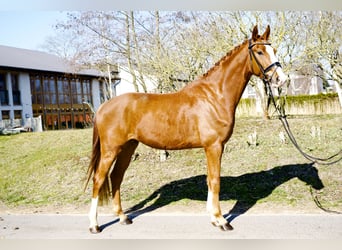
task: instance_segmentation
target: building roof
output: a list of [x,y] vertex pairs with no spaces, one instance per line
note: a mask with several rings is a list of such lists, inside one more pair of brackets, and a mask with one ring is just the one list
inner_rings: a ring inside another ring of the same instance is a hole
[[67,62],[61,58],[57,56],[44,52],[25,49],[18,48],[7,46],[0,45],[0,67],[14,68],[18,69],[29,70],[33,70],[54,72],[72,74],[92,76],[99,77],[104,75],[99,71],[91,69],[83,69],[78,71]]

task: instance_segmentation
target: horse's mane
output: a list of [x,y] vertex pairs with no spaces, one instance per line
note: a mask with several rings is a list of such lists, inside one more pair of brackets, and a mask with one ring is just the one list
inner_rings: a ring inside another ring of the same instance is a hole
[[207,72],[202,75],[201,78],[205,78],[206,77],[213,71],[223,62],[227,60],[228,60],[228,59],[232,54],[238,50],[249,41],[247,40],[246,40],[241,44],[236,46],[232,49],[226,53],[226,55],[222,57],[219,61],[216,62],[214,66],[210,68]]

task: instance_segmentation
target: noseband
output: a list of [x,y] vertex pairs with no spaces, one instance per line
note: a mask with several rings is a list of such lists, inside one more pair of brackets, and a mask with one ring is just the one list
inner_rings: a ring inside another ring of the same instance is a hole
[[272,75],[268,80],[266,73],[272,69],[274,67],[281,67],[281,65],[278,61],[273,63],[264,69],[263,67],[257,58],[253,50],[251,49],[256,45],[271,45],[271,43],[253,43],[253,45],[250,38],[249,43],[249,48],[248,46],[251,62],[253,57],[258,66],[263,76],[262,80],[265,81],[271,81],[276,70],[275,70]]

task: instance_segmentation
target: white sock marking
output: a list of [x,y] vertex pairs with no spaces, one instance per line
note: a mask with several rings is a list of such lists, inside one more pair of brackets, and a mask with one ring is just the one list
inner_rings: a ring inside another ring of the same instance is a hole
[[97,220],[97,211],[98,201],[98,197],[96,198],[92,198],[91,202],[91,206],[89,214],[90,223],[90,227],[93,227],[98,225]]

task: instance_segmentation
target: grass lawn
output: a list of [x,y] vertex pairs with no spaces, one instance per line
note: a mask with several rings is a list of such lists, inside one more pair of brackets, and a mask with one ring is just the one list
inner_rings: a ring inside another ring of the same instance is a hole
[[[231,211],[236,212],[256,211],[267,212],[299,211],[304,212],[320,212],[310,193],[311,186],[324,208],[342,212],[342,161],[332,166],[309,165],[307,160],[300,155],[289,141],[282,143],[278,134],[284,129],[278,119],[265,121],[260,118],[237,118],[234,134],[226,146],[222,161],[221,205],[224,213]],[[83,193],[83,187],[91,151],[92,129],[76,130],[52,131],[38,133],[24,133],[16,135],[0,137],[0,212],[69,212],[82,213],[87,211],[90,201],[91,186]],[[135,206],[141,209],[190,210],[205,212],[206,190],[206,161],[203,149],[170,151],[170,157],[164,162],[159,161],[159,151],[140,144],[137,150],[138,156],[127,170],[121,191],[124,208]],[[305,151],[315,156],[325,157],[337,152],[342,148],[342,115],[329,116],[301,117],[290,117],[289,122],[298,142]],[[256,145],[248,145],[249,137],[255,131],[257,135]],[[110,211],[110,207],[104,207],[105,211]]]

